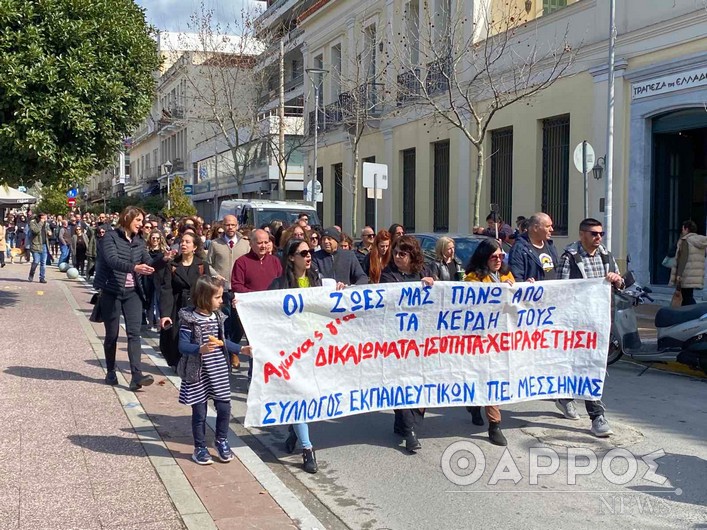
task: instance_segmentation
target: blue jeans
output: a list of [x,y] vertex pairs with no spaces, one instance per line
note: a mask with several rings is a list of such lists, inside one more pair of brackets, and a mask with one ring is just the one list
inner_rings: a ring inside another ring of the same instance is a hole
[[32,252],[32,260],[33,260],[30,271],[30,276],[34,276],[37,266],[39,265],[40,276],[40,280],[44,280],[46,272],[46,265],[48,254],[48,248],[45,243],[41,252]]
[[312,444],[309,437],[309,429],[307,423],[298,423],[292,425],[295,432],[301,444],[303,449],[312,449]]
[[64,262],[68,262],[69,261],[70,249],[69,245],[64,244],[60,244],[60,256],[59,260],[57,264],[58,265]]
[[[206,431],[207,401],[192,405],[192,428],[195,448],[206,447]],[[217,412],[215,438],[217,440],[222,440],[227,439],[230,418],[231,406],[230,401],[224,401],[214,400],[214,404]]]
[[9,259],[11,256],[11,249],[14,247],[15,243],[15,232],[6,234],[6,240],[7,246],[6,251],[6,255]]

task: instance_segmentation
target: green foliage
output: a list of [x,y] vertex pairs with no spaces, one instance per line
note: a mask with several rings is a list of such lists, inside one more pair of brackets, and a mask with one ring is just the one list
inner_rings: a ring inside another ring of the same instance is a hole
[[146,212],[154,214],[158,214],[162,211],[166,204],[165,200],[162,196],[153,196],[147,197],[141,200],[140,205]]
[[184,192],[184,183],[182,179],[177,177],[172,181],[169,196],[172,206],[163,209],[163,215],[168,218],[171,217],[179,218],[185,216],[197,215],[197,211],[191,200]]
[[21,182],[41,181],[46,184],[82,181],[92,172],[108,165],[123,138],[131,132],[149,112],[155,85],[153,73],[161,63],[152,36],[155,30],[146,24],[143,10],[130,0],[0,0],[0,153],[0,183],[15,185]]
[[41,199],[36,206],[35,211],[41,212],[54,215],[66,215],[70,209],[67,202],[66,188],[62,186],[44,186],[41,191]]

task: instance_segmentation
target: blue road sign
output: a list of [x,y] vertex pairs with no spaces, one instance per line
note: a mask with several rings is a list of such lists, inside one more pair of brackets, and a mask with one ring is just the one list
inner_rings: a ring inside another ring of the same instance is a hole
[[78,190],[77,188],[73,188],[69,190],[68,190],[66,194],[67,198],[76,198],[78,194]]
[[193,185],[184,185],[184,193],[187,195],[192,195],[193,193]]

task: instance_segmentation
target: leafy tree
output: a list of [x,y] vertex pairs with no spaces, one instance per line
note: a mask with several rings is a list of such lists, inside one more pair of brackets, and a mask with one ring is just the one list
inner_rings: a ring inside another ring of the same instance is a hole
[[46,184],[80,182],[93,171],[106,166],[112,158],[122,138],[135,128],[149,111],[155,86],[153,75],[160,63],[153,35],[155,30],[146,24],[143,10],[130,0],[0,0],[0,103],[0,183],[15,185],[21,182],[41,181]]
[[149,213],[156,214],[161,212],[165,206],[166,202],[164,198],[160,196],[151,196],[140,200],[140,207]]
[[181,178],[177,177],[172,181],[169,195],[170,203],[171,203],[169,208],[164,208],[163,213],[165,217],[172,217],[179,218],[185,216],[197,215],[197,211],[190,198],[184,193],[184,182]]
[[66,192],[64,187],[50,186],[44,186],[41,191],[41,199],[33,210],[40,212],[55,215],[66,215],[69,211],[67,200]]

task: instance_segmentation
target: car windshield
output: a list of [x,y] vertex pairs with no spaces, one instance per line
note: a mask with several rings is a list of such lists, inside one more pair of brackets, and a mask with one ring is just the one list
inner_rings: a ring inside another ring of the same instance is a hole
[[[260,226],[265,224],[269,224],[274,220],[279,220],[288,226],[294,224],[298,219],[300,211],[293,211],[277,209],[257,209],[257,218],[255,225]],[[307,211],[310,226],[320,224],[316,214],[316,213]]]

